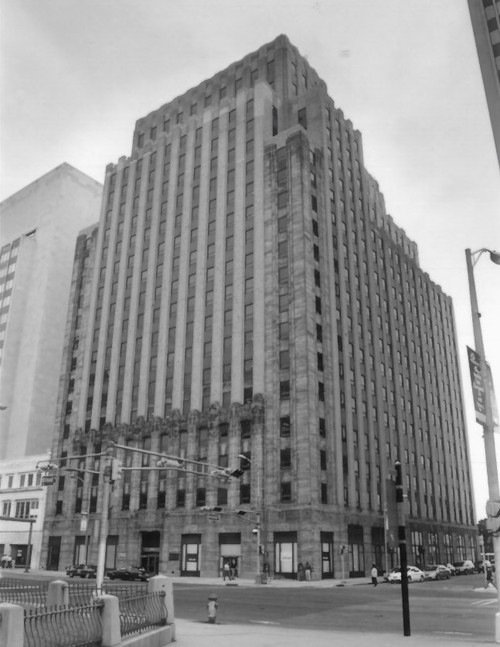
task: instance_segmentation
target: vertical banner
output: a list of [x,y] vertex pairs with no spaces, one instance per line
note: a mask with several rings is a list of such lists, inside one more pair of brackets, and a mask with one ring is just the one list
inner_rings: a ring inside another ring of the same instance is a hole
[[491,368],[486,362],[487,384],[485,385],[481,371],[479,354],[472,349],[467,347],[468,358],[476,417],[476,421],[483,426],[487,424],[486,411],[486,403],[485,392],[487,387],[489,392],[492,420],[494,426],[494,430],[498,432],[499,418]]
[[476,421],[483,426],[486,424],[486,412],[485,391],[485,387],[481,371],[479,354],[467,346],[470,373],[474,404],[476,416]]

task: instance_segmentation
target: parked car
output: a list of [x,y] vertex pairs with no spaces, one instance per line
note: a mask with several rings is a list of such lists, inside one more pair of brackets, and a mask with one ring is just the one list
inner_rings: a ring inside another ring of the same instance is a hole
[[[408,566],[407,569],[408,582],[422,582],[425,580],[425,576],[424,572],[420,569],[416,567],[412,566]],[[395,568],[391,570],[388,576],[387,581],[391,583],[401,582],[401,568]]]
[[77,565],[74,565],[66,568],[66,575],[69,577],[94,578],[96,578],[97,567],[94,565],[90,565],[81,564]]
[[446,566],[449,570],[451,575],[452,576],[456,575],[456,570],[452,563],[447,563]]
[[425,580],[436,580],[449,579],[451,574],[449,569],[445,566],[441,564],[437,565],[428,565],[424,567]]
[[144,568],[136,567],[129,567],[127,568],[123,567],[118,569],[108,570],[105,575],[111,580],[118,579],[132,581],[147,581],[152,575],[151,573],[147,573]]
[[470,560],[459,561],[454,563],[455,570],[457,575],[470,574],[474,574],[474,563]]

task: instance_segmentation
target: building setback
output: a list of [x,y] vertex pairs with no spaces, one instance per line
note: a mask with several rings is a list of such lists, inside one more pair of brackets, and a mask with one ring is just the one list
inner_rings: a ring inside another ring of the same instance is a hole
[[[96,563],[98,518],[101,505],[100,475],[83,472],[83,468],[99,471],[99,459],[83,457],[105,450],[107,441],[229,467],[239,465],[241,453],[251,459],[251,468],[229,484],[174,470],[126,470],[113,487],[106,566],[137,564],[167,573],[216,575],[226,559],[235,558],[242,575],[256,572],[256,539],[247,518],[261,514],[261,564],[277,575],[294,577],[299,563],[311,562],[314,578],[341,576],[343,559],[347,576],[363,575],[374,561],[385,566],[384,510],[390,501],[387,490],[396,459],[401,461],[408,502],[409,563],[446,562],[473,556],[475,543],[472,493],[452,302],[419,267],[417,247],[385,212],[383,195],[363,164],[361,137],[328,95],[325,84],[285,36],[281,36],[136,123],[131,156],[107,167],[102,215],[98,228],[80,235],[76,254],[54,454],[59,457],[82,454],[78,479],[60,477],[49,497],[44,543],[47,569],[78,559],[86,540],[80,529],[80,512],[90,511],[90,562]],[[126,467],[156,466],[155,459],[121,448],[116,454]],[[388,534],[388,559],[397,563],[394,537]],[[221,506],[222,514],[208,517],[203,506]],[[231,514],[246,509],[248,516]]]

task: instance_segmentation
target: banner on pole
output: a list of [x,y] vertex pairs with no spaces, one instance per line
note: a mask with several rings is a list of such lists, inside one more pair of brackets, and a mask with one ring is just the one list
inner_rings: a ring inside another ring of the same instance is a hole
[[493,426],[498,428],[499,420],[491,368],[486,362],[487,383],[485,386],[481,369],[480,357],[478,353],[469,347],[467,347],[468,357],[476,419],[478,423],[484,426],[487,424],[486,399],[485,395],[487,387],[489,392]]

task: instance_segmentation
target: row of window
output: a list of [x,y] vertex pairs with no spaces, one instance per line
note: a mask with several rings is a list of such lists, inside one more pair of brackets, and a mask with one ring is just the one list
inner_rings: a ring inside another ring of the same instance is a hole
[[39,508],[39,501],[36,499],[31,499],[29,500],[18,500],[14,501],[6,500],[2,502],[2,515],[6,517],[10,517],[13,509],[13,505],[15,505],[13,518],[31,518],[36,517],[37,513],[36,512]]
[[38,472],[30,472],[15,474],[8,474],[0,475],[0,489],[9,489],[39,486],[41,482],[41,473],[37,471]]

